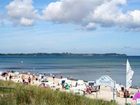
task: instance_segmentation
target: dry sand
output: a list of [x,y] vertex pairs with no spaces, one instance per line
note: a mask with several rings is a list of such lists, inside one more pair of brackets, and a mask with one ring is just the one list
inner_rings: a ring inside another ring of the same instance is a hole
[[[101,86],[100,91],[96,93],[96,92],[91,93],[93,94],[88,94],[84,96],[95,99],[101,99],[109,101],[113,100],[113,93],[110,87]],[[54,83],[56,85],[58,85],[59,84],[61,79],[59,78],[47,77],[47,80]],[[125,98],[117,97],[116,95],[115,99],[118,104],[119,105],[125,105]],[[127,102],[131,104],[132,105],[136,105],[134,100],[130,99],[132,98],[127,98]],[[135,89],[130,89],[130,92],[134,94],[135,93],[138,91]],[[40,84],[37,80],[35,83],[34,81],[32,85],[39,85]],[[73,87],[75,85],[76,81],[75,80],[71,80]],[[65,91],[60,87],[59,87],[61,91]],[[14,82],[18,82],[14,80],[16,80],[17,79],[13,79]],[[20,77],[19,79],[21,79]]]
[[[91,94],[86,95],[87,97],[95,99],[102,99],[108,101],[114,100],[113,99],[113,93],[110,87],[101,86],[100,91],[96,93],[97,92],[94,92]],[[115,99],[118,104],[119,105],[125,105],[126,99],[124,98],[118,97],[115,95],[116,96]],[[49,82],[50,81],[54,81],[57,85],[59,83],[60,79],[57,78],[53,79],[52,77],[48,77]],[[131,98],[127,98],[127,103],[130,103],[132,105],[136,105],[135,101]],[[135,89],[130,88],[132,89],[128,90],[132,93],[134,93],[138,91]],[[73,80],[72,81],[74,85],[75,83],[77,82]]]

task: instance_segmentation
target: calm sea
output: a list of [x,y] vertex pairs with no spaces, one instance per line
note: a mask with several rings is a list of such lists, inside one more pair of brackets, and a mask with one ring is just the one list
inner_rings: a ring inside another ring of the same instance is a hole
[[127,56],[129,57],[121,56],[54,56],[40,55],[36,56],[32,55],[28,56],[24,55],[8,55],[10,56],[1,55],[0,58],[0,71],[10,70],[21,71],[39,72],[44,73],[53,73],[62,75],[66,77],[71,77],[76,79],[91,80],[95,80],[99,78],[100,76],[104,75],[108,75],[112,77],[112,79],[116,80],[117,82],[124,85],[125,81],[126,60],[128,58],[132,68],[133,69],[135,73],[134,72],[133,82],[133,86],[140,86],[140,56]]

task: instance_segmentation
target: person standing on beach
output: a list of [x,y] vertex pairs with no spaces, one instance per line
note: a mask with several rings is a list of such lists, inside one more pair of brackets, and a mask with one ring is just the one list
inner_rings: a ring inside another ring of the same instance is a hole
[[55,79],[55,75],[52,76],[54,82]]
[[55,75],[51,76],[53,77],[53,84],[55,84]]
[[11,74],[9,77],[9,80],[13,79],[12,78]]

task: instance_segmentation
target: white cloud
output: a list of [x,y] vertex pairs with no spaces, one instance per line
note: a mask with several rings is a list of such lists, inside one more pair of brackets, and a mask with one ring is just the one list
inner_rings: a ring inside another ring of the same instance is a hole
[[32,25],[34,21],[33,19],[23,18],[25,17],[21,18],[20,23],[26,26]]
[[90,29],[88,30],[95,29],[96,29],[96,25],[102,26],[105,27],[117,26],[118,27],[131,30],[135,30],[140,29],[140,10],[127,11],[123,12],[122,7],[123,6],[127,4],[127,0],[79,0],[58,0],[58,1],[50,3],[43,11],[43,17],[46,21],[50,21],[58,23],[72,23],[80,25],[86,29]]
[[83,25],[82,29],[85,30],[90,30],[88,31],[92,30],[95,30],[96,28],[96,24],[94,23],[88,23],[87,25]]
[[6,21],[6,17],[5,14],[1,13],[0,14],[0,25],[4,25]]
[[93,21],[101,25],[102,26],[117,26],[123,28],[129,29],[132,30],[139,29],[140,27],[140,10],[128,11],[124,13],[123,13],[121,9],[119,9],[119,5],[122,4],[120,5],[127,3],[124,1],[123,3],[121,0],[120,4],[118,1],[117,3],[112,0],[111,2],[107,2],[99,6],[93,11],[92,16],[92,21]]
[[140,10],[127,10],[123,11],[123,6],[127,5],[127,0],[58,0],[54,2],[49,3],[42,11],[42,15],[41,18],[40,17],[38,14],[36,9],[34,8],[32,0],[13,0],[6,6],[8,17],[9,15],[10,20],[16,24],[20,24],[22,25],[29,26],[33,24],[37,19],[42,19],[42,20],[49,21],[56,23],[70,23],[75,24],[81,26],[81,29],[88,30],[94,30],[98,27],[96,26],[105,27],[114,27],[112,26],[118,27],[122,29],[133,30],[140,30]]
[[37,12],[34,8],[32,4],[32,0],[14,0],[10,2],[6,7],[8,15],[13,22],[17,24],[26,25],[24,26],[31,25],[32,25],[35,18],[37,18]]
[[58,23],[61,22],[65,22],[80,23],[81,21],[85,21],[86,18],[93,9],[104,2],[104,1],[108,1],[106,0],[79,0],[81,1],[77,0],[61,0],[59,1],[50,3],[43,11],[44,19],[48,21],[49,19],[49,21],[58,22]]
[[1,13],[0,16],[0,24],[2,24],[3,18]]
[[137,25],[140,26],[140,10],[133,10],[135,11],[132,11],[128,14],[132,17],[132,21],[137,27]]

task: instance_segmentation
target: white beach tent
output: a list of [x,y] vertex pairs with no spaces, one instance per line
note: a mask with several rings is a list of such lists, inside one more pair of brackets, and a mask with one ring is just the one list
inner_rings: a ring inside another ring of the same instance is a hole
[[108,86],[114,88],[114,81],[115,83],[114,79],[113,81],[111,77],[107,75],[105,75],[101,76],[97,81],[96,79],[96,82],[97,85],[101,85]]
[[116,97],[115,92],[116,94],[116,81],[114,81],[111,77],[107,75],[105,75],[101,76],[97,81],[96,79],[96,84],[99,85],[107,86],[111,87],[113,94],[113,99],[114,101]]

